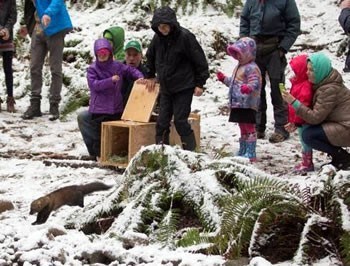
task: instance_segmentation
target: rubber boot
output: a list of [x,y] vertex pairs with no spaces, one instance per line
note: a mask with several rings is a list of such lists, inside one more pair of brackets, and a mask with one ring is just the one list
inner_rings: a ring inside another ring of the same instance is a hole
[[13,113],[16,112],[14,105],[16,104],[15,99],[14,101],[14,97],[8,96],[6,101],[7,105],[7,112]]
[[295,166],[293,172],[297,174],[305,174],[305,173],[314,171],[313,158],[313,154],[312,150],[307,152],[302,152],[302,162]]
[[184,150],[194,151],[196,147],[196,142],[195,137],[193,131],[190,135],[186,136],[181,136],[181,140],[182,144]]
[[332,158],[331,164],[339,170],[345,170],[349,168],[350,166],[350,154],[345,150],[341,148],[339,148],[334,154],[330,154]]
[[32,99],[30,100],[31,104],[30,105],[23,115],[22,118],[27,120],[32,119],[35,117],[39,117],[42,116],[40,104],[41,104],[40,99]]
[[236,155],[237,156],[244,156],[246,152],[247,144],[246,138],[247,137],[243,136],[239,139],[239,149]]
[[254,141],[247,141],[246,144],[246,152],[244,156],[245,157],[249,159],[252,163],[257,161],[256,154],[256,140]]
[[57,120],[59,117],[59,104],[57,103],[50,103],[50,110],[49,108],[50,115],[49,120],[52,121]]

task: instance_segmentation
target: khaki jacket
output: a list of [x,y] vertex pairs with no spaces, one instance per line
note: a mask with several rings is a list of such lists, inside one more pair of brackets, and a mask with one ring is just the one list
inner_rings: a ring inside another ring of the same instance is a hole
[[328,77],[327,77],[319,84],[313,86],[314,92],[313,102],[310,108],[302,105],[296,110],[297,115],[303,118],[308,123],[312,125],[322,125],[323,128],[331,144],[342,147],[346,146],[350,146],[350,91],[344,84],[341,76],[337,70],[333,69]]

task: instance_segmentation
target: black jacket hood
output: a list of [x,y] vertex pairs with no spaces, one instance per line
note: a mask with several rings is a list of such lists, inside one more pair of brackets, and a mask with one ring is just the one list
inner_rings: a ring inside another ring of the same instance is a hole
[[177,20],[176,14],[174,10],[167,6],[163,7],[162,7],[155,10],[151,23],[151,27],[155,33],[156,33],[160,36],[162,36],[158,29],[159,24],[167,24],[171,26],[171,30],[170,34],[174,33],[179,31],[180,27],[180,25]]

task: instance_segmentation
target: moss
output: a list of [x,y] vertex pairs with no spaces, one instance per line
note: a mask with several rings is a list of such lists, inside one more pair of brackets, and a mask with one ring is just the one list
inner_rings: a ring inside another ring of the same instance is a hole
[[83,106],[88,106],[89,102],[89,96],[87,92],[83,91],[78,91],[73,94],[70,97],[68,101],[64,107],[61,113],[61,120],[65,120],[67,115],[73,112]]

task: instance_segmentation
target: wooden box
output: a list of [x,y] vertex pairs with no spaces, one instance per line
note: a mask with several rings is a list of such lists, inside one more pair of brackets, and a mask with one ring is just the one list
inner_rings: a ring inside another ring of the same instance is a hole
[[[143,146],[155,144],[155,122],[151,122],[145,123],[141,122],[125,121],[121,120],[121,121],[102,122],[101,145],[101,164],[122,167],[126,167],[130,160],[139,150]],[[200,145],[200,120],[198,115],[189,118],[189,122],[194,132],[198,149]],[[172,121],[170,132],[170,145],[177,145],[181,146],[181,140],[175,129],[173,122]]]
[[[132,90],[120,121],[103,122],[101,132],[101,156],[100,160],[101,164],[121,167],[125,167],[131,159],[139,150],[143,146],[155,144],[155,129],[156,123],[150,121],[152,111],[156,103],[159,91],[159,85],[156,85],[155,90],[151,92],[147,91],[144,84],[140,84],[134,83]],[[197,149],[200,145],[200,116],[196,114],[190,114],[189,121],[195,134]],[[182,145],[181,140],[175,129],[173,122],[172,121],[170,130],[169,143],[171,145]]]

